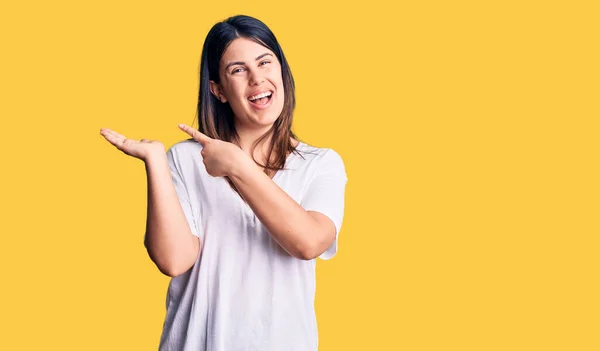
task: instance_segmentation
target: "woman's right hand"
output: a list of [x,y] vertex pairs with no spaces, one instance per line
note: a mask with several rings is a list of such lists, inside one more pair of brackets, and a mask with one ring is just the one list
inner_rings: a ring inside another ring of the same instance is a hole
[[157,154],[165,154],[165,150],[164,146],[161,142],[153,140],[142,139],[139,141],[126,138],[125,136],[106,128],[102,128],[100,132],[102,136],[119,150],[128,155],[139,159],[146,162],[150,155]]

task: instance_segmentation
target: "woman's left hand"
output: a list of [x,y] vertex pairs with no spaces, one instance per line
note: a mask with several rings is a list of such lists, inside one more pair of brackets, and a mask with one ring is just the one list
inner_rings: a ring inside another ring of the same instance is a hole
[[216,139],[210,138],[197,130],[185,124],[179,124],[180,128],[203,146],[201,153],[208,174],[215,177],[228,176],[232,173],[234,167],[238,167],[249,158],[238,146],[232,143]]

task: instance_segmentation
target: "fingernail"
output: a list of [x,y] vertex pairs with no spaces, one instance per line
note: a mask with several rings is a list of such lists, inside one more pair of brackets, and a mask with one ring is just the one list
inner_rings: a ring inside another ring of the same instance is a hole
[[182,124],[177,125],[181,128],[184,128],[184,125]]

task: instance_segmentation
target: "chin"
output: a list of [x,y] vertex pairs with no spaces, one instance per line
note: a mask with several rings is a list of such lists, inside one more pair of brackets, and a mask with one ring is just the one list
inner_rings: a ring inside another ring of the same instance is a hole
[[263,116],[262,119],[260,116],[259,118],[254,120],[254,122],[262,127],[269,127],[271,126],[277,121],[278,117],[279,116],[271,117],[273,116],[267,117]]
[[258,111],[254,109],[250,108],[246,108],[244,114],[246,117],[242,119],[246,122],[243,124],[250,126],[250,127],[261,128],[269,127],[275,123],[280,116],[283,110],[283,106],[276,106],[275,104],[270,106],[263,110]]
[[267,111],[266,110],[264,114],[257,114],[253,116],[252,115],[252,120],[262,125],[271,125],[277,121],[282,112],[282,109],[279,109],[278,112]]

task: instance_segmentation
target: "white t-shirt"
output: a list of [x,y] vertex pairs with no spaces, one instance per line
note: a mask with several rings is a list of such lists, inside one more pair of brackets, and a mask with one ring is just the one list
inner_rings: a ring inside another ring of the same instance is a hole
[[[202,146],[194,140],[185,140],[172,146],[167,153],[173,181],[182,207],[193,234],[200,237],[201,251],[193,267],[185,273],[171,279],[167,294],[167,309],[159,349],[163,351],[252,351],[311,351],[318,349],[318,337],[314,301],[316,284],[315,273],[316,260],[302,260],[293,257],[277,244],[250,208],[229,185],[224,177],[212,177],[207,173],[200,153]],[[331,149],[316,148],[300,142],[297,147],[300,154],[292,153],[287,157],[285,169],[275,173],[273,181],[305,209],[319,212],[329,217],[336,226],[336,240],[319,258],[329,259],[335,255],[344,211],[344,195],[347,179],[344,164],[338,153]]]

